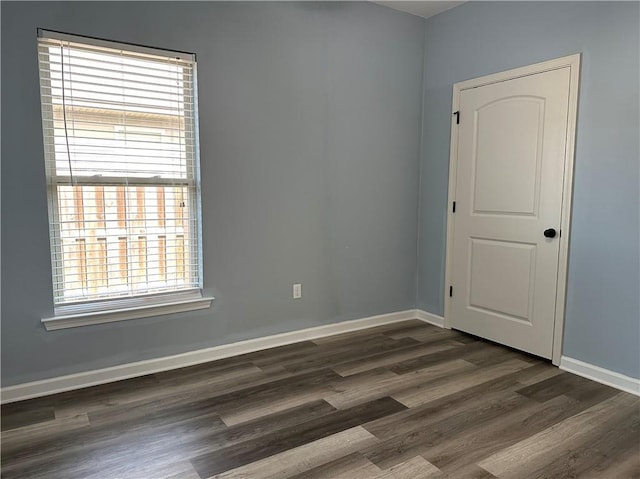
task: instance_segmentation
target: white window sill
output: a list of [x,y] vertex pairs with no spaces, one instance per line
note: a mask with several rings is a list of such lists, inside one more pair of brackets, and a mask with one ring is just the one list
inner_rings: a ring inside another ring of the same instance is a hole
[[194,298],[176,300],[138,306],[79,313],[58,315],[48,318],[44,318],[41,320],[47,330],[55,330],[113,322],[148,317],[191,311],[209,308],[214,299],[213,297],[192,297]]

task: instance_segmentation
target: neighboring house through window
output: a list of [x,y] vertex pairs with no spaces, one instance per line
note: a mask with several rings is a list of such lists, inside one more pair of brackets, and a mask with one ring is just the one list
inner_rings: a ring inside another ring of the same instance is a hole
[[55,315],[160,304],[178,299],[187,301],[201,297],[202,278],[199,214],[199,176],[194,55],[146,48],[40,30],[38,42],[44,144],[48,194]]

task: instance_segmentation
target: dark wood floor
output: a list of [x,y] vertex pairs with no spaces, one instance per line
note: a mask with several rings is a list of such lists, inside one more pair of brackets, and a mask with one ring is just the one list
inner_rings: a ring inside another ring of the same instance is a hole
[[197,479],[214,477],[259,478],[561,478],[578,477],[610,479],[640,477],[640,398],[561,371],[542,360],[456,332],[444,330],[415,320],[267,350],[187,368],[2,406],[2,478],[76,478]]

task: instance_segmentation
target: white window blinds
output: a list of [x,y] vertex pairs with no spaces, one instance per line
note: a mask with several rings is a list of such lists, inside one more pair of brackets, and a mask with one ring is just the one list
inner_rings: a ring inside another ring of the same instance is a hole
[[44,31],[39,31],[38,49],[46,172],[47,176],[54,297],[56,305],[201,288],[198,167],[195,95],[195,60],[192,55],[112,43]]

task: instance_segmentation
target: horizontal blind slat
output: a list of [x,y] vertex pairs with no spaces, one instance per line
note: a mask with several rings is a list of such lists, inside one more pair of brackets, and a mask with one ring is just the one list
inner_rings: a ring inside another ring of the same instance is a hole
[[[66,100],[67,108],[71,108],[77,105],[79,107],[95,107],[95,105],[102,105],[107,110],[112,110],[119,111],[123,109],[123,106],[121,102],[115,102],[101,99],[86,97],[76,97]],[[173,114],[181,114],[184,110],[184,108],[173,106],[146,104],[144,103],[126,102],[126,107],[134,111],[154,113],[161,112],[164,114],[170,114],[174,112]]]
[[173,81],[179,76],[179,80],[191,83],[193,82],[193,69],[181,65],[177,66],[171,65],[169,71],[166,64],[160,68],[154,68],[147,65],[126,65],[119,61],[112,62],[103,60],[99,61],[86,60],[73,60],[69,63],[69,57],[60,58],[59,54],[57,55],[49,51],[40,53],[39,63],[43,72],[47,73],[63,71],[84,74],[81,72],[87,72],[88,75],[97,74],[101,72],[105,74],[116,72],[126,74],[131,77],[135,77]]
[[[166,115],[142,115],[138,114],[134,115],[126,111],[118,118],[114,118],[110,120],[94,118],[95,113],[80,113],[77,111],[67,111],[68,122],[71,122],[71,128],[80,134],[84,132],[91,133],[104,133],[106,127],[116,128],[123,128],[128,122],[135,125],[136,121],[144,122],[144,128],[165,130],[170,138],[185,137],[193,137],[193,132],[186,131],[184,126],[176,126],[176,124],[182,122],[184,117],[177,116],[177,115],[166,118]],[[48,114],[44,113],[43,118],[50,123],[59,123],[59,126],[44,125],[44,130],[63,130],[63,118],[56,118],[54,114]],[[151,132],[137,131],[134,136],[152,136],[157,135],[157,132]],[[78,117],[78,121],[82,120],[80,125],[73,125],[75,117]],[[62,116],[61,110],[58,115]]]

